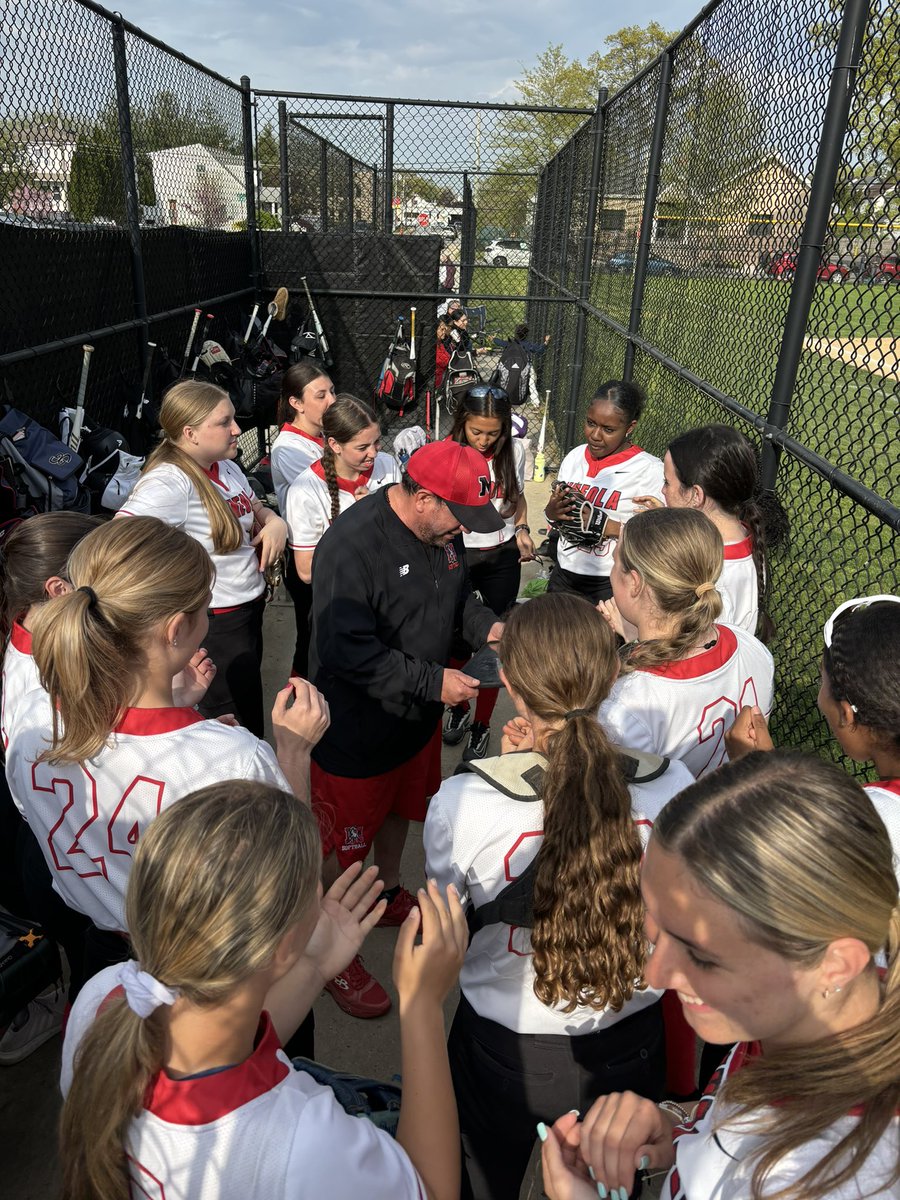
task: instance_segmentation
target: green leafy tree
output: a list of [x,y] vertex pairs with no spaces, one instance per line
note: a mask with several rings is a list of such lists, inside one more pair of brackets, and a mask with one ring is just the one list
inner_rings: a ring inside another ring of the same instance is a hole
[[19,122],[14,118],[3,118],[0,122],[0,207],[6,207],[14,193],[23,188],[33,186],[34,182],[32,166],[19,130]]
[[280,150],[278,138],[273,129],[271,122],[267,122],[258,135],[257,140],[256,153],[262,187],[277,187],[280,183]]

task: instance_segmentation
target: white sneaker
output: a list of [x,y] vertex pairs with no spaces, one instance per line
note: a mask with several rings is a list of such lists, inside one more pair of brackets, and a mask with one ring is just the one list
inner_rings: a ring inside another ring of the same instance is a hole
[[34,999],[18,1014],[0,1038],[0,1065],[11,1065],[22,1061],[48,1040],[60,1032],[66,1001],[65,993],[61,987],[49,991]]

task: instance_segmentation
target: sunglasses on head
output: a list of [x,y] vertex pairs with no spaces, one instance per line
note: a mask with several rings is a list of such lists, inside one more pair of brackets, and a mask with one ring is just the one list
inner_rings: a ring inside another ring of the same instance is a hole
[[859,598],[846,601],[837,607],[825,623],[823,634],[825,646],[830,649],[832,644],[834,627],[836,621],[843,613],[860,611],[875,603],[886,602],[900,604],[900,597],[893,595],[881,594],[863,598]]
[[488,399],[509,401],[508,393],[504,389],[488,384],[478,384],[468,389],[466,393],[466,398],[470,398],[478,400]]

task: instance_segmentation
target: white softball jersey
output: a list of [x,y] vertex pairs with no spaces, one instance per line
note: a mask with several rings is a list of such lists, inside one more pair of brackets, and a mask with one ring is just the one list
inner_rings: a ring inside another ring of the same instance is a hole
[[209,518],[199,495],[187,475],[174,464],[163,464],[144,474],[120,511],[121,515],[153,516],[172,526],[179,528],[199,542],[208,552],[215,567],[211,606],[213,610],[233,608],[254,600],[264,591],[265,583],[255,548],[249,544],[253,536],[254,518],[252,504],[253,494],[246,476],[234,462],[223,460],[216,463],[208,474],[239,522],[243,533],[242,545],[230,554],[214,554]]
[[[559,468],[558,479],[578,489],[588,502],[602,509],[614,520],[624,523],[635,514],[633,501],[635,496],[653,496],[664,502],[663,492],[664,474],[662,461],[637,446],[630,446],[597,461],[590,455],[587,445],[583,444],[568,453]],[[615,540],[606,538],[593,547],[574,546],[560,535],[557,556],[560,567],[577,574],[595,576],[607,576],[611,573]]]
[[4,751],[8,748],[13,732],[25,724],[36,724],[45,729],[51,727],[52,713],[48,695],[41,686],[39,674],[32,655],[32,641],[30,632],[17,622],[12,627],[3,661],[2,676],[2,697],[0,701],[0,734]]
[[[328,1087],[318,1084],[306,1072],[295,1070],[281,1047],[267,1013],[262,1014],[254,1051],[245,1061],[217,1072],[175,1080],[162,1071],[150,1083],[141,1113],[130,1122],[125,1139],[132,1196],[144,1200],[308,1200],[424,1200],[425,1188],[401,1145],[368,1120],[348,1115]],[[63,1047],[60,1086],[64,1097],[71,1087],[75,1052],[107,998],[117,990],[115,966],[103,969],[84,986],[71,1010]]]
[[723,568],[716,585],[723,601],[722,622],[739,627],[755,636],[758,620],[758,577],[752,553],[752,541],[749,534],[740,541],[725,543]]
[[321,457],[324,446],[324,439],[307,434],[292,424],[288,423],[282,426],[271,447],[270,460],[273,483],[277,498],[279,511],[283,516],[286,511],[287,492],[291,484],[310,466]]
[[764,645],[746,631],[730,625],[717,624],[717,644],[693,657],[620,675],[599,711],[600,722],[617,743],[683,761],[696,779],[722,764],[727,756],[723,737],[744,705],[758,705],[768,718],[772,708],[774,665],[772,655]]
[[189,708],[128,709],[100,753],[82,764],[36,761],[50,743],[48,726],[17,729],[7,750],[6,773],[13,799],[38,840],[51,873],[53,886],[69,906],[89,916],[99,928],[125,932],[124,898],[134,850],[142,833],[161,810],[202,786],[231,779],[247,779],[291,791],[271,748],[242,727],[228,727]]
[[893,851],[895,873],[900,884],[900,780],[882,780],[863,785],[872,803],[882,820],[888,832]]
[[[313,550],[331,523],[332,502],[321,461],[316,461],[301,474],[288,488],[286,501],[285,516],[289,529],[289,546],[295,550]],[[338,478],[340,512],[345,512],[354,502],[354,492],[364,486],[370,493],[401,480],[401,473],[395,459],[387,453],[378,452],[370,472],[361,474],[357,480],[351,481]]]
[[[510,512],[510,506],[500,491],[495,476],[493,455],[484,455],[484,459],[489,471],[491,486],[491,502],[504,519],[504,525],[501,530],[487,534],[472,532],[466,532],[463,537],[464,544],[467,548],[486,549],[503,545],[515,536],[515,505]],[[524,493],[525,473],[525,449],[521,439],[512,438],[511,443],[517,484],[520,494]]]
[[[539,801],[527,802],[509,797],[474,772],[447,778],[429,804],[424,830],[427,875],[436,878],[442,891],[453,882],[464,904],[469,898],[477,908],[492,900],[525,870],[537,855],[543,838],[543,806]],[[570,1012],[543,1004],[535,994],[530,931],[505,924],[486,925],[472,938],[460,976],[460,987],[477,1014],[520,1034],[586,1035],[609,1027],[659,999],[661,992],[649,988],[635,993],[619,1012],[582,1007]],[[659,779],[630,786],[634,817],[644,847],[658,813],[671,798],[693,781],[688,769],[674,761]]]
[[[660,1200],[752,1200],[751,1179],[757,1155],[765,1141],[764,1127],[770,1120],[775,1109],[768,1109],[759,1122],[752,1115],[726,1124],[728,1111],[717,1102],[715,1094],[725,1079],[741,1068],[756,1048],[740,1042],[716,1071],[692,1121],[675,1131],[676,1162],[663,1184]],[[895,1117],[851,1180],[828,1191],[828,1200],[898,1200],[897,1184],[887,1185],[900,1153],[900,1124]],[[800,1145],[783,1157],[766,1177],[762,1198],[776,1195],[820,1162],[853,1129],[859,1114],[852,1111],[835,1122],[822,1136]]]

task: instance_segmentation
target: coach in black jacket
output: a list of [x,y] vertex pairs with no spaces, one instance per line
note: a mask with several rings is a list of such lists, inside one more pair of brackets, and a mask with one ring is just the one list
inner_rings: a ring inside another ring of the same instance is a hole
[[[456,704],[475,697],[477,681],[446,666],[455,627],[473,647],[499,638],[503,625],[471,592],[461,530],[496,531],[503,522],[490,500],[490,484],[481,454],[447,440],[423,446],[410,458],[403,481],[363,499],[341,514],[319,543],[314,556],[310,678],[329,701],[332,725],[313,752],[312,789],[323,837],[325,887],[348,863],[365,858],[372,840],[389,904],[381,923],[399,925],[416,901],[399,883],[399,867],[409,819],[424,820],[426,801],[440,780],[440,722],[444,704]],[[386,994],[364,969],[353,964],[327,988],[344,1009],[358,1016],[378,1015],[390,1005]]]

